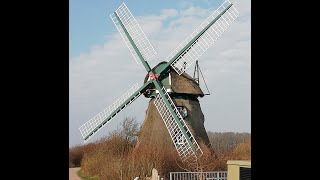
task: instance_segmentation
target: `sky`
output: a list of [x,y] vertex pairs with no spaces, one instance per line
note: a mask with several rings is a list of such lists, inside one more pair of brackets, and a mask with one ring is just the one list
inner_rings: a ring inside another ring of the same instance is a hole
[[[85,0],[69,0],[69,147],[84,143],[78,128],[83,124],[102,111],[124,94],[127,90],[137,83],[142,86],[146,71],[142,64],[137,64],[113,23],[109,15],[113,12],[124,2],[136,19],[156,51],[158,56],[148,62],[151,68],[163,60],[182,42],[212,13],[225,1],[219,0],[179,0],[175,1],[169,0],[156,1],[138,0],[125,1],[116,0],[112,1],[100,0],[91,1]],[[235,8],[239,11],[240,15],[219,38],[198,60],[207,85],[211,94],[199,99],[202,111],[205,117],[205,127],[207,131],[218,132],[251,132],[251,0],[239,0],[234,2]],[[87,142],[93,142],[119,128],[121,121],[126,117],[135,118],[139,123],[143,122],[149,99],[141,96],[111,120],[94,136]],[[194,62],[186,72],[193,76]],[[206,91],[203,81],[200,81],[200,87]]]

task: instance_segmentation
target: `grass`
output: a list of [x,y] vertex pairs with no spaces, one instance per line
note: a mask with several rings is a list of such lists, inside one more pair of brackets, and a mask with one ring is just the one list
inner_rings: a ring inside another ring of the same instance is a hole
[[82,170],[80,169],[77,173],[78,176],[83,180],[99,180],[99,177],[95,176],[94,177],[90,177],[84,176]]

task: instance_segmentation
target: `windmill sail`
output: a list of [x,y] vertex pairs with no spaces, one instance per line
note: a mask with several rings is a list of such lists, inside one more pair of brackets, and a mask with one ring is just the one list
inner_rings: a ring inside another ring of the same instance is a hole
[[[152,59],[157,54],[138,23],[124,3],[122,3],[118,9],[113,13],[110,16],[125,42],[137,63],[142,63],[146,69],[150,76],[154,76],[152,80],[146,81],[144,85],[139,88],[137,84],[130,88],[127,92],[111,105],[84,124],[79,129],[84,140],[87,141],[103,127],[108,122],[149,88],[154,85],[159,92],[155,99],[154,103],[168,131],[174,145],[182,161],[193,161],[198,159],[203,153],[192,133],[169,95],[158,78],[154,74],[147,61]],[[181,44],[167,58],[168,63],[160,68],[160,74],[166,72],[171,65],[180,76],[192,63],[196,60],[207,50],[238,16],[239,14],[231,2],[227,0],[211,15]]]
[[146,82],[140,89],[138,86],[138,84],[136,84],[117,100],[112,104],[87,122],[81,126],[80,127],[79,129],[82,136],[85,141],[89,140],[92,136],[98,132],[102,127],[127,106],[130,104],[137,98],[141,95],[150,83]]
[[[115,25],[120,33],[130,51],[137,63],[139,64],[140,62],[139,54],[135,51],[135,47],[139,50],[142,56],[145,61],[151,60],[156,54],[156,52],[144,33],[138,23],[125,4],[126,3],[122,3],[118,9],[113,13],[110,16]],[[128,33],[130,37],[128,37],[127,33]]]
[[[178,153],[182,160],[182,161],[186,161],[188,159],[193,158],[192,160],[196,159],[203,154],[203,153],[184,120],[164,87],[163,86],[162,91],[164,93],[164,97],[159,93],[155,99],[154,103],[167,128],[168,131],[175,147]],[[166,105],[163,98],[165,98],[169,101],[171,108],[173,108],[175,113],[177,114],[180,123],[181,123],[183,130],[180,129],[178,124],[169,110],[169,109]],[[181,131],[185,130],[185,134]]]
[[196,60],[215,42],[218,38],[230,25],[234,20],[238,17],[239,13],[235,8],[231,2],[227,0],[197,28],[194,32],[173,51],[166,59],[176,72],[180,75]]

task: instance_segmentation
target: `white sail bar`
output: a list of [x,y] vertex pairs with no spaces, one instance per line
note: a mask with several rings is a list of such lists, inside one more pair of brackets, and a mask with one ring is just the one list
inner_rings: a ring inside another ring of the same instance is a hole
[[121,25],[116,16],[116,14],[119,18],[124,27],[131,37],[134,43],[137,47],[144,59],[146,61],[150,60],[157,54],[153,47],[144,33],[138,23],[125,4],[126,3],[122,3],[118,9],[113,13],[110,16],[125,42],[134,58],[138,64],[141,63],[138,55],[134,49],[134,48]]
[[[88,140],[88,136],[93,137],[91,136],[99,131],[106,123],[104,123],[102,122],[112,114],[110,113],[112,113],[119,108],[121,104],[122,104],[130,97],[139,89],[138,83],[131,88],[123,95],[112,104],[101,112],[88,121],[79,128],[81,134],[83,138],[83,139]],[[126,106],[130,104],[132,102],[138,97],[140,96],[140,93],[138,93]],[[120,109],[119,110],[117,113],[118,113],[124,108]]]
[[[178,152],[179,156],[181,157],[182,161],[184,161],[190,158],[194,158],[192,159],[194,160],[200,157],[203,153],[195,139],[181,115],[164,87],[163,86],[162,90],[165,95],[164,99],[165,98],[169,101],[170,105],[174,110],[174,111],[177,115],[186,133],[189,137],[185,137],[177,122],[175,120],[173,116],[170,112],[164,101],[162,95],[161,97],[160,92],[155,99],[154,103],[166,126],[175,147]],[[187,142],[186,138],[190,139],[191,143],[192,143],[195,150],[192,149],[191,145]]]
[[[189,44],[189,47],[184,50],[176,59],[171,65],[180,76],[194,61],[195,61],[208,49],[239,15],[239,12],[235,8],[233,4],[228,0],[227,0],[196,29],[193,33],[174,50],[166,59],[166,61],[170,61],[178,53]],[[191,44],[190,45],[190,41],[194,38],[208,25],[213,22],[213,20],[217,18],[220,14],[229,7],[229,9],[214,22],[196,41]]]

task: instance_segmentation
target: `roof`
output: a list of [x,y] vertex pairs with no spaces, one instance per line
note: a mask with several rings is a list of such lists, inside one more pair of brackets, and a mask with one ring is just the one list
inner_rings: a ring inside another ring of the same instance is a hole
[[[199,86],[199,85],[191,76],[186,73],[185,72],[180,75],[178,75],[174,69],[170,66],[169,72],[171,76],[172,85],[171,89],[173,90],[173,93],[180,93],[196,95],[202,97],[205,95]],[[159,65],[166,63],[167,62],[161,62],[152,69],[152,70],[156,69]],[[148,73],[145,77],[144,82],[145,83],[148,79],[149,78]]]
[[183,74],[179,75],[176,72],[176,71],[171,68],[170,67],[170,71],[172,82],[172,88],[173,92],[177,93],[181,93],[192,94],[197,95],[202,97],[205,95],[199,86],[199,85],[191,76],[184,72]]

